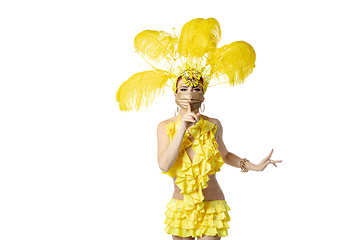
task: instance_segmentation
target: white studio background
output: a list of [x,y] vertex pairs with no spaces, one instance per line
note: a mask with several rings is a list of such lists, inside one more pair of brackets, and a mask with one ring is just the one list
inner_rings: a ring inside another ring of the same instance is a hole
[[0,122],[0,240],[31,239],[109,239],[172,239],[164,233],[165,208],[172,195],[173,187],[172,179],[162,173],[157,164],[157,150],[156,129],[159,122],[173,116],[176,107],[171,89],[167,89],[164,97],[149,110],[137,113],[121,113],[114,96],[121,83],[135,73],[147,68],[146,62],[133,51],[133,38],[140,32],[147,29],[180,32],[182,25],[195,18],[216,18],[220,23],[223,35],[219,47],[241,39],[250,43],[257,53],[256,67],[245,83],[234,88],[219,86],[209,89],[205,96],[206,109],[204,115],[220,119],[224,128],[224,141],[229,151],[258,163],[274,148],[272,159],[284,160],[277,168],[271,165],[262,172],[241,173],[238,169],[225,165],[217,175],[229,206],[231,219],[228,239],[324,239],[328,238],[359,239],[360,235],[356,228],[359,223],[359,121],[359,57],[360,51],[358,29],[359,17],[356,1],[116,1],[1,1],[0,8]]

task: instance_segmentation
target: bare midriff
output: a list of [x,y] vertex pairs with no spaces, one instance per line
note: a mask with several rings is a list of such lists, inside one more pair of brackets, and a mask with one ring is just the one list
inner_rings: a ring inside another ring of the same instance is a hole
[[[220,187],[216,179],[216,174],[211,174],[213,175],[209,175],[209,179],[207,183],[207,187],[206,188],[202,190],[203,196],[204,194],[204,200],[202,201],[224,200],[225,200],[225,198],[221,188]],[[181,192],[180,188],[175,184],[176,177],[173,178],[174,182],[174,186],[175,190],[174,189],[173,197],[174,199],[183,200],[183,195],[179,192]]]

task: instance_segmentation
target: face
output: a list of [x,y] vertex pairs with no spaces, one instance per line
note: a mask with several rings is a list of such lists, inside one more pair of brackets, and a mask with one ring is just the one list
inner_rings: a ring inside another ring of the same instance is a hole
[[195,87],[188,86],[184,83],[182,79],[181,78],[178,82],[178,87],[177,92],[175,95],[175,101],[181,108],[182,109],[187,110],[188,106],[188,100],[190,103],[191,107],[191,111],[195,111],[199,109],[201,105],[201,104],[204,100],[202,88],[203,87],[199,85]]

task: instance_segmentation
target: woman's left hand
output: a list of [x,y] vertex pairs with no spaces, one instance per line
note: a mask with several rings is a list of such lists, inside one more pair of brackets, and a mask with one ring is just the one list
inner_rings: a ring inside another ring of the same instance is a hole
[[273,164],[277,168],[276,163],[280,163],[283,161],[281,160],[271,160],[270,158],[273,152],[273,149],[272,149],[269,155],[262,160],[257,166],[258,166],[258,171],[262,171],[266,168],[268,164]]

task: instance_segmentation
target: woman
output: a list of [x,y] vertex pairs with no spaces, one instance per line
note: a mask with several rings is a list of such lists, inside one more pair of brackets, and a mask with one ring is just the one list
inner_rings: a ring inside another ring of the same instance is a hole
[[[224,163],[239,168],[245,173],[249,170],[262,171],[269,164],[275,164],[282,161],[269,160],[273,151],[257,165],[228,152],[222,139],[223,130],[220,121],[200,114],[199,110],[210,82],[224,83],[235,86],[244,82],[245,78],[251,74],[255,65],[256,54],[251,45],[243,41],[237,41],[219,48],[217,46],[221,37],[221,30],[218,21],[213,18],[206,19],[198,18],[188,22],[183,26],[180,36],[170,34],[163,31],[146,30],[138,34],[135,38],[134,45],[136,50],[150,65],[153,69],[134,74],[120,86],[115,97],[119,104],[120,110],[125,111],[138,110],[151,105],[155,99],[162,95],[166,86],[171,86],[175,95],[175,100],[180,109],[178,116],[165,120],[158,125],[158,164],[163,173],[173,178],[175,190],[166,210],[165,231],[176,239],[219,239],[228,235],[227,231],[230,218],[228,212],[230,208],[227,204],[223,193],[216,179],[215,175]],[[162,70],[155,64],[164,64],[166,70]]]
[[[235,167],[239,168],[242,161],[245,163],[245,168],[249,170],[260,171],[264,170],[269,163],[276,165],[279,161],[269,160],[273,151],[257,165],[251,163],[247,160],[244,160],[229,152],[228,152],[222,139],[222,134],[223,130],[220,121],[200,114],[199,109],[191,106],[190,101],[185,105],[180,103],[181,110],[179,116],[173,117],[158,124],[158,163],[161,170],[166,174],[172,176],[179,172],[179,166],[173,167],[176,161],[182,166],[184,158],[188,158],[193,165],[196,153],[192,147],[196,137],[192,136],[191,130],[196,124],[200,124],[200,120],[209,124],[215,139],[214,146],[215,151],[209,158],[216,157],[213,171],[205,168],[205,172],[209,173],[207,182],[198,188],[187,192],[184,188],[183,182],[190,178],[190,181],[194,179],[196,183],[200,183],[205,174],[188,174],[182,182],[176,182],[177,176],[173,177],[175,190],[172,198],[169,203],[166,213],[166,233],[173,234],[173,239],[196,239],[192,236],[204,236],[197,238],[202,240],[211,239],[216,240],[227,235],[228,222],[230,218],[227,212],[230,208],[226,203],[224,195],[216,179],[215,172],[220,170],[221,165],[225,163]],[[177,86],[177,90],[175,97],[183,93],[203,96],[201,102],[204,101],[202,88],[200,84],[196,86],[187,86],[180,76]],[[202,201],[195,201],[196,208],[189,207],[185,201],[181,191],[191,199],[188,195],[200,195],[200,199],[204,196]],[[169,137],[169,129],[171,124],[174,126],[177,121],[176,133]],[[203,162],[198,160],[197,167],[201,173],[202,165],[206,165],[206,156]],[[213,207],[214,203],[223,206],[223,211],[217,209]],[[211,218],[212,223],[206,225]],[[219,220],[216,223],[216,216]],[[191,101],[191,96],[187,98]],[[192,142],[187,145],[187,141]],[[194,219],[191,221],[192,214]],[[170,174],[168,171],[174,171]],[[181,236],[190,236],[188,237],[179,237]]]

